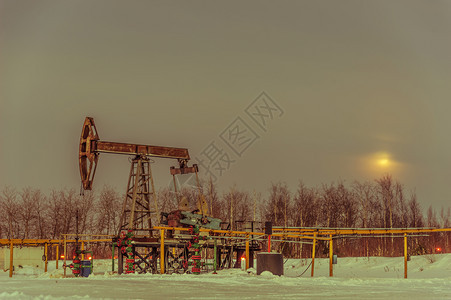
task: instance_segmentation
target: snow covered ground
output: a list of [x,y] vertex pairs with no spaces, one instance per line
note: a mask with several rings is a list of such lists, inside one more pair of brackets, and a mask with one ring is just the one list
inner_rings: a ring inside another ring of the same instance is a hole
[[137,275],[133,274],[123,275],[111,274],[111,260],[96,260],[94,266],[94,274],[87,278],[62,278],[61,261],[60,269],[56,271],[54,262],[50,262],[48,274],[41,270],[25,266],[16,270],[13,278],[8,278],[8,272],[0,272],[0,299],[59,299],[63,298],[80,299],[254,299],[323,299],[327,298],[344,299],[451,299],[451,254],[442,254],[438,255],[415,256],[408,263],[408,279],[404,279],[403,258],[384,258],[380,257],[360,258],[338,258],[338,264],[334,266],[334,277],[329,277],[328,259],[315,259],[315,275],[312,279],[310,268],[301,276],[310,263],[310,259],[296,260],[292,259],[285,261],[285,275],[278,277],[266,272],[259,276],[255,275],[255,270],[244,271],[236,269],[222,270],[218,274],[184,275]]

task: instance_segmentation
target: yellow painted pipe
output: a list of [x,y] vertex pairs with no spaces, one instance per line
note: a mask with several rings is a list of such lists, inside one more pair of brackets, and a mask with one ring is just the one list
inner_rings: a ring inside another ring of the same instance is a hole
[[327,235],[334,234],[332,235],[355,234],[369,235],[378,234],[392,234],[399,233],[397,234],[408,233],[419,233],[442,232],[447,232],[451,231],[451,228],[422,228],[414,229],[416,228],[406,229],[318,229],[311,229],[279,228],[273,228],[274,232],[288,232],[300,234],[314,234],[315,232],[321,235]]
[[164,261],[165,252],[164,245],[164,237],[165,233],[164,229],[161,229],[160,232],[160,237],[161,235],[160,242],[160,273],[163,274],[164,274],[165,270],[164,265],[165,262]]
[[47,272],[48,268],[48,245],[49,244],[45,243],[45,268],[44,272]]
[[316,245],[316,232],[314,235],[312,251],[312,256],[311,273],[311,277],[315,276],[314,275],[314,266]]
[[333,242],[332,235],[330,235],[329,248],[329,276],[332,277],[333,277]]
[[[262,232],[249,232],[243,231],[221,230],[215,230],[200,228],[200,232],[219,233],[228,234],[228,236],[249,235],[258,235],[263,236],[266,234]],[[313,240],[315,238],[311,236],[300,236],[300,235],[296,233],[292,234],[288,234],[277,233],[271,235],[274,236],[285,238],[294,238],[309,239]],[[189,231],[189,228],[177,227],[171,227],[155,226],[154,229],[163,230],[170,230]],[[317,235],[316,240],[321,240],[328,241],[330,237],[318,237]]]
[[56,245],[56,269],[58,269],[59,257],[59,245]]
[[[56,244],[60,244],[64,242],[64,238],[63,240],[40,239],[39,239],[0,239],[0,245],[8,245],[12,242],[16,245],[23,245],[27,244],[32,245],[43,245],[46,243],[50,245]],[[111,242],[111,239],[90,239],[88,240],[81,240],[78,242]],[[68,243],[75,243],[76,241],[74,240],[70,240],[66,239],[67,244]]]
[[64,277],[66,277],[66,266],[67,250],[67,245],[66,236],[64,236],[64,261],[63,265],[64,273]]
[[249,252],[249,235],[247,235],[246,238],[245,254],[246,258],[246,270],[249,269],[249,255],[250,257]]
[[10,247],[10,262],[9,273],[9,277],[11,278],[13,274],[13,243],[11,240]]

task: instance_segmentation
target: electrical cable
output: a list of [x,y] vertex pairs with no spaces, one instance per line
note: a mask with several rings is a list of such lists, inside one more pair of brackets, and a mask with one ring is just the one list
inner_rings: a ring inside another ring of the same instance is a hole
[[311,260],[310,264],[308,266],[304,271],[304,272],[297,276],[295,277],[301,277],[304,273],[305,275],[305,272],[309,269],[312,264],[313,260]]
[[[313,262],[313,258],[310,263],[307,267],[307,268],[299,275],[295,277],[300,277],[305,274],[312,264]],[[316,248],[315,255],[315,257],[317,253],[318,255],[318,248]]]

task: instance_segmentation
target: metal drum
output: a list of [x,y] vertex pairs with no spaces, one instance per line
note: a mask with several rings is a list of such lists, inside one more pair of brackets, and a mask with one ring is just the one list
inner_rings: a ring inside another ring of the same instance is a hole
[[89,277],[90,273],[91,275],[92,266],[92,262],[89,260],[85,260],[81,261],[81,276],[84,277]]
[[279,253],[277,253],[261,252],[257,254],[257,275],[259,275],[263,272],[266,271],[270,271],[272,274],[277,275],[283,275],[283,255]]

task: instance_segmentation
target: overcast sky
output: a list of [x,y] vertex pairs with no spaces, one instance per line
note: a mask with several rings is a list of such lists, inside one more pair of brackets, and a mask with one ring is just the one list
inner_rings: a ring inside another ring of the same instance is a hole
[[[96,1],[0,1],[0,187],[10,185],[19,188],[30,186],[43,189],[79,188],[78,149],[81,127],[86,116],[94,117],[101,140],[189,148],[193,162],[208,164],[219,185],[226,190],[235,182],[239,188],[266,192],[271,182],[285,181],[294,193],[300,180],[310,186],[340,181],[372,180],[388,173],[405,185],[407,191],[415,190],[424,209],[431,204],[437,209],[450,204],[451,152],[450,130],[451,94],[451,1]],[[93,188],[101,189],[107,183],[124,192],[130,166],[126,156],[101,154]],[[170,179],[169,170],[174,161],[157,159],[153,168],[156,186],[165,186]],[[201,178],[207,179],[208,166],[201,166]]]

